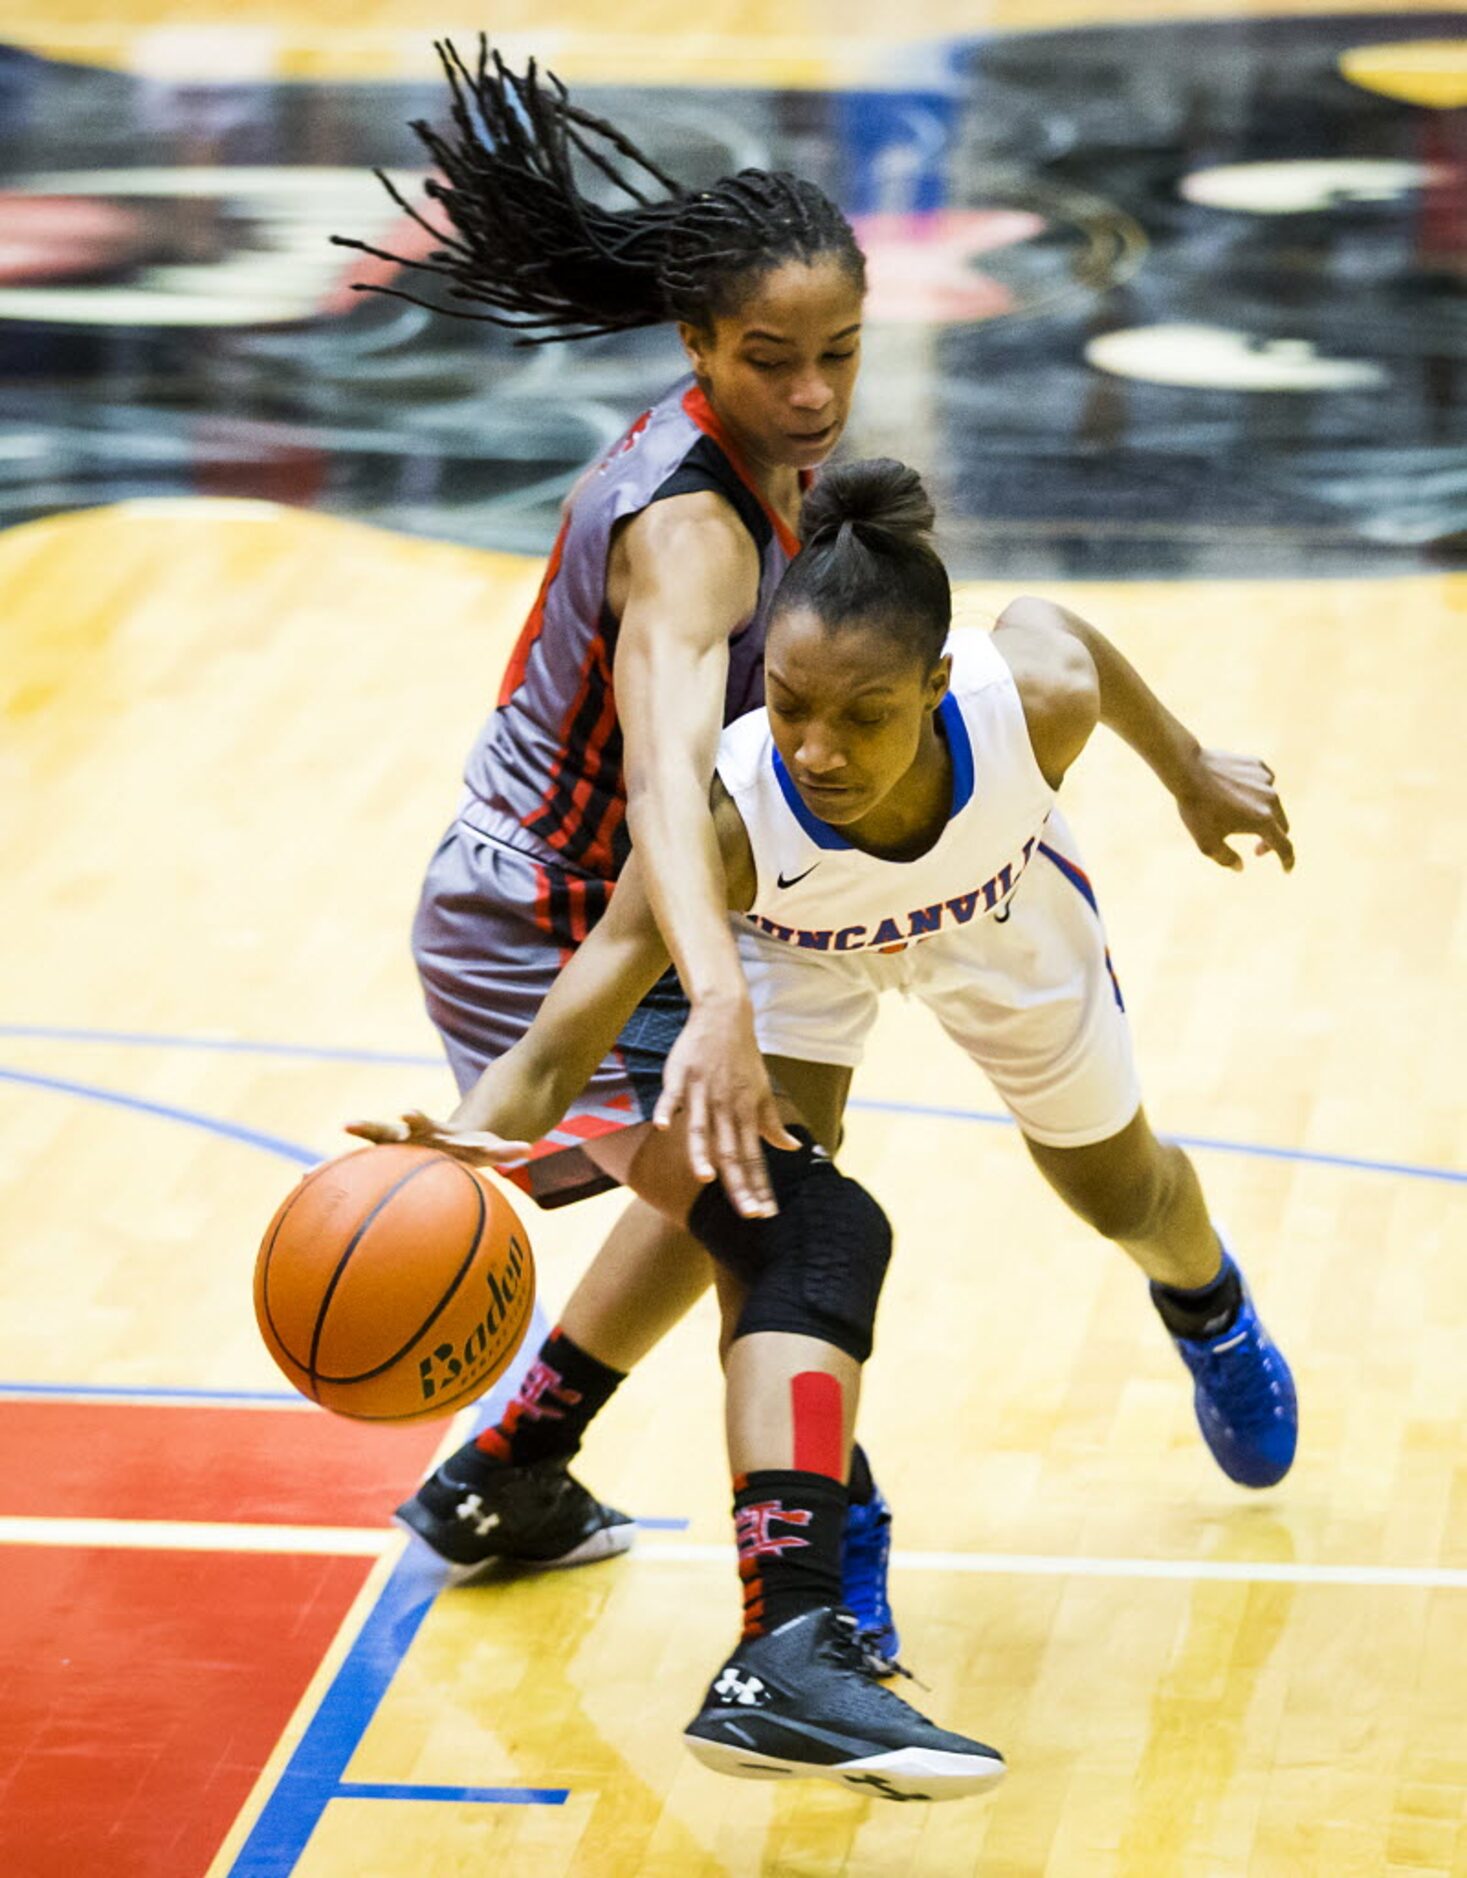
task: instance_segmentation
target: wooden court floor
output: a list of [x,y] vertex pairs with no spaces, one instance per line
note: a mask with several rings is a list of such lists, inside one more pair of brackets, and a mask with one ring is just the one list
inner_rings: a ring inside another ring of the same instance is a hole
[[[1301,1382],[1303,1444],[1288,1484],[1256,1498],[1228,1486],[1199,1447],[1181,1373],[1125,1263],[1071,1222],[1041,1188],[979,1079],[923,1021],[889,1011],[861,1081],[849,1152],[896,1217],[900,1242],[862,1418],[897,1511],[896,1601],[924,1705],[1005,1748],[1013,1773],[994,1800],[927,1809],[721,1780],[686,1760],[676,1738],[735,1621],[711,1321],[700,1309],[630,1381],[587,1444],[584,1473],[649,1523],[630,1558],[570,1575],[452,1590],[383,1524],[441,1431],[360,1431],[282,1402],[247,1309],[253,1240],[301,1160],[336,1147],[348,1115],[447,1095],[404,945],[419,868],[452,804],[456,766],[536,577],[534,566],[258,504],[125,504],[0,537],[7,643],[0,1186],[0,1586],[32,1625],[6,1664],[50,1703],[45,1727],[10,1697],[6,1870],[51,1874],[85,1805],[57,1779],[56,1753],[122,1754],[129,1773],[106,1798],[116,1856],[81,1870],[185,1872],[214,1827],[212,1871],[382,1878],[508,1873],[1278,1874],[1467,1873],[1467,1392],[1459,976],[1465,939],[1455,707],[1464,685],[1461,578],[1066,588],[1210,740],[1267,753],[1283,779],[1300,865],[1229,876],[1196,856],[1149,778],[1119,746],[1088,754],[1069,805],[1102,897],[1157,1123],[1186,1138]],[[612,1211],[610,1200],[535,1221],[543,1295],[553,1311]],[[176,1812],[176,1860],[147,1849],[161,1809]],[[968,588],[964,616],[989,617],[1004,595]]]
[[[1041,1186],[986,1086],[919,1013],[887,1011],[859,1081],[847,1153],[895,1218],[899,1242],[862,1410],[863,1434],[896,1512],[895,1601],[920,1706],[1004,1748],[1012,1772],[993,1799],[929,1808],[719,1779],[685,1757],[677,1737],[736,1626],[712,1316],[702,1306],[628,1382],[589,1439],[580,1472],[644,1525],[631,1556],[581,1572],[455,1588],[386,1522],[391,1505],[468,1425],[373,1431],[289,1399],[255,1335],[248,1289],[258,1231],[302,1166],[345,1145],[344,1119],[450,1095],[406,951],[420,869],[452,810],[459,765],[540,575],[537,565],[254,502],[158,501],[57,517],[0,535],[0,1827],[0,1871],[18,1878],[744,1878],[886,1878],[1467,1878],[1467,1286],[1462,1282],[1466,916],[1460,699],[1467,694],[1467,576],[1046,586],[1108,631],[1207,741],[1264,754],[1278,769],[1300,862],[1227,875],[1198,856],[1154,782],[1122,748],[1098,741],[1064,792],[1105,912],[1155,1124],[1186,1141],[1301,1387],[1301,1453],[1282,1488],[1251,1497],[1219,1476],[1197,1438],[1184,1377],[1126,1262],[1075,1224]],[[177,0],[0,0],[0,37],[135,70],[218,71],[200,28],[238,27],[283,77],[429,70],[435,19],[400,1],[182,7]],[[692,39],[660,0],[617,12],[580,0],[552,24],[566,75],[851,83],[893,44],[889,9],[720,0]],[[1225,10],[1104,0],[920,0],[901,14],[903,44],[921,35]],[[532,1221],[544,1309],[552,1315],[616,1210],[610,1198]],[[528,47],[553,23],[516,0],[494,20]],[[963,617],[988,620],[1012,590],[970,585]],[[1228,12],[1386,11],[1333,1]]]

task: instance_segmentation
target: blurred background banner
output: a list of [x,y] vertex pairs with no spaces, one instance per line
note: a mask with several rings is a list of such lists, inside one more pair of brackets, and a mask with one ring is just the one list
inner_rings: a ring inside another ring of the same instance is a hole
[[[1467,495],[1463,416],[1464,62],[1436,13],[1091,26],[925,44],[883,60],[857,39],[840,58],[765,57],[780,85],[731,64],[732,83],[626,86],[577,80],[577,93],[692,187],[744,165],[794,167],[850,210],[872,260],[869,365],[847,449],[896,453],[929,475],[956,573],[1004,578],[1385,573],[1461,565]],[[328,245],[334,231],[397,247],[415,233],[369,172],[382,164],[416,195],[421,154],[407,121],[442,113],[445,93],[425,37],[398,36],[402,78],[354,74],[348,38],[340,78],[277,75],[293,62],[269,34],[197,30],[139,36],[127,71],[0,49],[0,523],[123,498],[188,493],[271,498],[497,549],[544,552],[569,478],[681,369],[670,329],[545,350],[515,348],[506,334],[348,289],[392,271]]]

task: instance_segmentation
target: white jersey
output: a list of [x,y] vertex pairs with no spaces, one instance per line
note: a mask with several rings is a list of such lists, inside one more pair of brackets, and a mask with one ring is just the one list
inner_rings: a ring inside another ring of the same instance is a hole
[[716,768],[747,830],[756,874],[755,898],[743,920],[769,940],[809,953],[891,952],[968,925],[1004,909],[1035,853],[1056,798],[1035,760],[1021,700],[1009,667],[986,631],[964,628],[950,637],[951,684],[937,715],[952,760],[952,803],[946,827],[926,854],[909,862],[882,858],[855,848],[839,829],[821,821],[803,801],[774,744],[767,713],[749,713],[724,730]]
[[1094,892],[1053,794],[1036,764],[1018,691],[1006,662],[985,632],[967,628],[951,636],[952,681],[937,718],[952,757],[952,800],[947,825],[926,855],[904,863],[863,853],[804,805],[776,752],[765,712],[744,716],[723,732],[717,767],[747,829],[757,875],[753,905],[733,920],[761,1049],[770,1056],[853,1068],[860,1062],[883,995],[892,990],[926,1005],[952,1040],[982,1068],[1030,1140],[1063,1148],[1112,1138],[1134,1117],[1140,1100],[1126,1020]]

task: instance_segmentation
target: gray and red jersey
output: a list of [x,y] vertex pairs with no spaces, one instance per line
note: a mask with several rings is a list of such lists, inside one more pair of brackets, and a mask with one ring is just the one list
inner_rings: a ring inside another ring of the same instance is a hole
[[604,909],[608,888],[629,855],[622,741],[613,684],[617,629],[606,600],[607,564],[615,525],[670,496],[712,490],[726,499],[747,527],[761,557],[757,604],[732,635],[723,717],[726,724],[762,704],[765,627],[775,590],[799,544],[782,518],[763,501],[745,464],[698,386],[685,380],[637,420],[612,450],[582,476],[568,498],[542,586],[507,668],[495,709],[469,753],[460,821],[538,861],[544,906],[537,906],[537,922],[569,944],[581,941]]

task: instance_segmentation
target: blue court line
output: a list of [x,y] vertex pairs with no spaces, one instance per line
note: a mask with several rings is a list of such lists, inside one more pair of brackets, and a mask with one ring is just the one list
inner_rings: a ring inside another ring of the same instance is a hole
[[[166,1033],[142,1033],[66,1027],[0,1024],[0,1037],[132,1047],[159,1048],[441,1069],[440,1057],[385,1051],[205,1037]],[[1467,1186],[1467,1172],[1418,1163],[1390,1161],[1201,1136],[1169,1134],[1165,1138],[1198,1150]],[[865,1111],[1007,1127],[1016,1125],[1007,1113],[858,1097],[848,1106]],[[255,1139],[249,1131],[121,1096],[111,1098],[123,1104],[147,1109],[245,1139]],[[63,1088],[69,1085],[0,1068],[0,1077]],[[270,1146],[271,1137],[259,1137],[256,1145]],[[85,1085],[73,1085],[77,1093],[88,1093]]]
[[[285,1878],[295,1867],[328,1805],[337,1797],[471,1800],[483,1804],[561,1804],[565,1796],[560,1790],[515,1787],[451,1788],[345,1781],[345,1771],[445,1580],[444,1565],[425,1546],[413,1541],[395,1565],[230,1870],[229,1878]],[[514,1367],[475,1408],[474,1429],[496,1422],[519,1380]],[[544,1319],[537,1306],[530,1334],[544,1334]],[[526,1799],[540,1793],[550,1798]]]
[[[336,1797],[470,1800],[476,1803],[564,1803],[560,1789],[494,1788],[438,1788],[343,1782],[344,1772],[442,1585],[442,1565],[424,1548],[411,1544],[395,1566],[232,1867],[229,1878],[282,1878],[294,1869],[327,1806]],[[314,1150],[219,1118],[88,1084],[0,1067],[0,1079],[126,1108],[216,1134],[311,1166],[322,1157]],[[438,1066],[437,1061],[379,1052],[343,1051],[225,1040],[0,1026],[0,1035],[335,1060]],[[1451,1170],[1192,1137],[1176,1137],[1188,1146],[1464,1185],[1467,1175]],[[859,1098],[854,1106],[873,1111],[997,1125],[1013,1125],[1007,1114]],[[517,1377],[513,1370],[480,1406],[479,1426],[497,1418]],[[676,1529],[687,1522],[652,1519],[639,1524]],[[49,1393],[55,1385],[30,1385],[35,1393]]]
[[[1213,1152],[1327,1167],[1340,1170],[1379,1173],[1456,1185],[1467,1185],[1467,1172],[1421,1164],[1389,1161],[1194,1135],[1178,1134],[1165,1130],[1163,1138],[1182,1146]],[[1008,1114],[933,1105],[854,1097],[848,1101],[848,1108],[893,1114],[1012,1127],[1017,1125]]]
[[249,1145],[305,1166],[315,1166],[325,1158],[321,1151],[199,1111],[153,1101],[124,1092],[80,1082],[38,1074],[0,1065],[0,1080],[140,1112]]
[[385,1783],[340,1782],[335,1797],[342,1799],[374,1799],[492,1804],[563,1805],[569,1797],[569,1789],[550,1788],[498,1787],[478,1788]]
[[294,1868],[327,1805],[339,1789],[345,1770],[403,1656],[411,1645],[443,1581],[443,1566],[414,1544],[395,1567],[270,1796],[231,1869],[231,1878],[285,1878]]
[[[570,1790],[515,1787],[436,1787],[413,1784],[344,1782],[344,1772],[443,1583],[443,1565],[425,1548],[411,1544],[394,1568],[231,1869],[231,1878],[285,1878],[295,1867],[325,1809],[334,1798],[387,1799],[457,1803],[564,1805]],[[0,1066],[0,1080],[124,1108],[231,1139],[310,1167],[323,1157],[314,1149],[201,1112],[85,1083]],[[30,1396],[116,1396],[207,1402],[291,1401],[292,1397],[274,1392],[216,1391],[170,1387],[123,1389],[38,1383],[14,1385],[9,1393]],[[519,1379],[516,1366],[477,1407],[476,1427],[496,1421]],[[687,1520],[655,1518],[638,1523],[670,1531],[687,1528]],[[532,1327],[544,1338],[544,1314],[537,1305]]]

